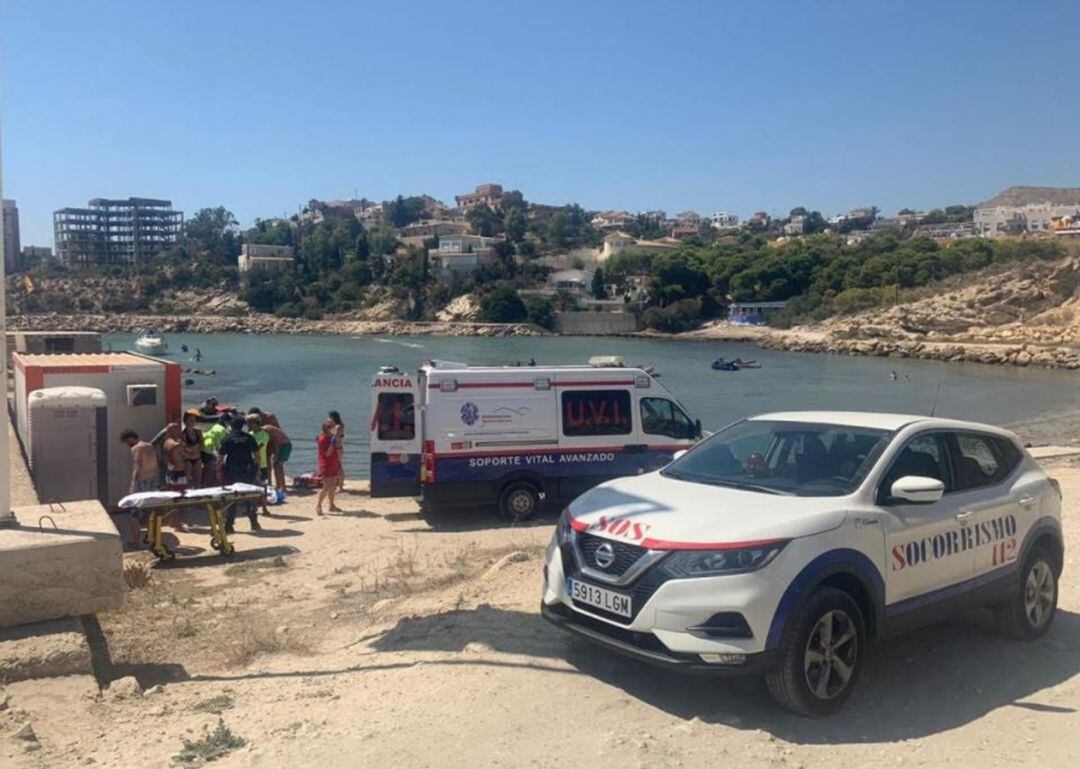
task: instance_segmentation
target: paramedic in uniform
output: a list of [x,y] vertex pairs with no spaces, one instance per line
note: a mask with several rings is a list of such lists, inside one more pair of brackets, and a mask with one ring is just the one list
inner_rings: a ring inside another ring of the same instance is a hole
[[[235,417],[231,423],[231,430],[221,443],[217,451],[223,464],[222,473],[226,484],[240,483],[255,484],[258,465],[258,445],[254,437],[245,431],[246,422],[243,417]],[[231,506],[226,521],[226,533],[233,533],[235,520],[238,509],[241,505],[251,524],[251,530],[256,531],[262,529],[257,520],[257,508],[255,502],[238,502]]]

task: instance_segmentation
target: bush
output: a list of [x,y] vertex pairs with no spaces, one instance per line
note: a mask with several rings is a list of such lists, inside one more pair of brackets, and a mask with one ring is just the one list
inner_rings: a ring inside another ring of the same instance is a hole
[[483,322],[496,323],[513,323],[525,321],[528,316],[527,308],[515,289],[510,286],[502,286],[490,292],[482,298],[478,319]]
[[691,330],[699,325],[701,317],[701,301],[697,299],[685,299],[671,304],[663,308],[650,308],[643,314],[643,322],[645,326],[662,332],[673,333]]
[[555,326],[555,315],[553,302],[549,299],[542,297],[529,297],[525,302],[528,321],[541,327],[549,330],[553,330]]

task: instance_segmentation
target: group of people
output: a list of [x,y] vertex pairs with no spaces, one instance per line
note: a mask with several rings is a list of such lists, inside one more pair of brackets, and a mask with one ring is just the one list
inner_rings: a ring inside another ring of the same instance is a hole
[[[202,408],[185,412],[182,424],[170,423],[151,441],[143,440],[134,430],[128,429],[121,433],[120,440],[131,448],[133,463],[130,493],[207,487],[240,483],[271,485],[282,494],[285,488],[285,465],[292,453],[292,442],[272,413],[253,407],[244,415],[234,411],[218,412],[216,400],[209,398]],[[205,430],[199,428],[200,416],[206,416],[212,408],[217,421]],[[249,505],[246,511],[252,530],[259,530],[256,507]],[[233,509],[226,520],[226,531],[232,532],[235,513]]]
[[[200,488],[237,483],[262,484],[283,494],[286,486],[285,466],[291,457],[293,445],[274,414],[256,407],[250,408],[246,414],[221,408],[215,398],[208,398],[201,407],[184,412],[182,423],[170,423],[152,440],[146,441],[130,428],[121,433],[120,440],[131,448],[133,463],[130,493]],[[344,486],[343,455],[346,433],[339,411],[329,411],[316,440],[318,469],[322,482],[316,505],[316,514],[324,515],[324,501],[331,512],[341,512],[336,503],[336,495]],[[257,510],[253,507],[245,511],[253,529],[258,531]],[[231,533],[236,512],[230,512],[225,529]],[[213,420],[208,428],[199,427],[208,420]]]

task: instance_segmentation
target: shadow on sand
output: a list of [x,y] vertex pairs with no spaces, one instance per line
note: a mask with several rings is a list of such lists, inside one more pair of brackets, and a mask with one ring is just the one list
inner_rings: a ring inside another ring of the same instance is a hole
[[469,611],[455,611],[401,620],[391,629],[367,640],[370,647],[380,651],[460,651],[467,643],[481,643],[501,653],[564,659],[576,669],[676,717],[765,731],[792,742],[811,744],[869,743],[919,738],[962,726],[1000,707],[1009,706],[1054,714],[1074,713],[1072,708],[1038,700],[1040,692],[1080,674],[1080,614],[1060,611],[1048,636],[1027,645],[998,637],[985,611],[878,645],[872,649],[862,679],[845,709],[828,719],[813,721],[779,711],[759,681],[686,675],[647,666],[568,636],[545,622],[536,614],[482,607]]

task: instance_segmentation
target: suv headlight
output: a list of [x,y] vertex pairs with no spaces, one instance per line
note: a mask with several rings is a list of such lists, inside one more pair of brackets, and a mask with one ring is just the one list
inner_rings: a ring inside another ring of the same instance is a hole
[[572,530],[569,508],[567,507],[562,512],[557,523],[555,535],[556,541],[560,546],[569,542]]
[[783,540],[742,548],[718,550],[678,551],[671,554],[661,562],[661,568],[672,577],[679,578],[705,577],[753,571],[763,568],[773,561],[790,540]]

